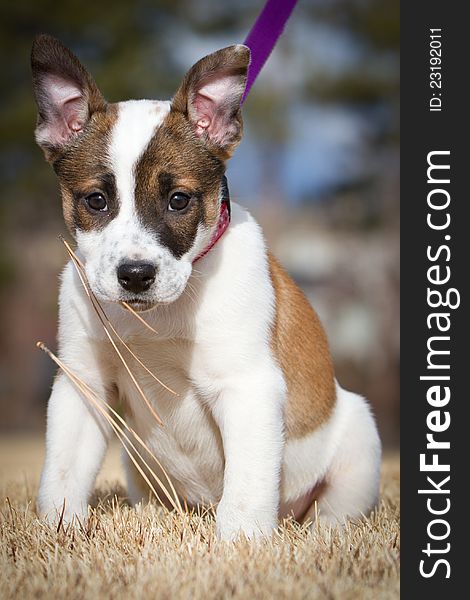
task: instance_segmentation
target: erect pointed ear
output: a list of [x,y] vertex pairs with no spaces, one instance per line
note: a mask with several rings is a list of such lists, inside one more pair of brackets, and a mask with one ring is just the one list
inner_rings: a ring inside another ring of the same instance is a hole
[[241,138],[242,132],[242,123],[240,105],[246,83],[247,72],[250,59],[250,49],[243,45],[235,45],[220,50],[203,58],[194,65],[186,75],[172,102],[172,109],[184,114],[192,124],[197,135],[203,139],[213,150],[224,158],[229,158]]
[[59,149],[67,144],[75,136],[80,134],[92,114],[106,107],[106,103],[91,76],[81,64],[75,55],[56,39],[48,35],[40,35],[35,38],[33,45],[31,60],[34,93],[38,109],[38,117],[36,131],[36,140],[43,149],[48,159]]

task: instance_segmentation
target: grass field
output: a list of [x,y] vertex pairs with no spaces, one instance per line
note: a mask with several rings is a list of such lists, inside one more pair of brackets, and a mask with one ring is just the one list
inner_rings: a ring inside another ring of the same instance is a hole
[[382,497],[378,510],[369,519],[351,523],[342,531],[333,531],[316,527],[310,530],[287,521],[271,541],[260,543],[242,541],[232,544],[217,543],[212,515],[175,515],[151,505],[135,510],[126,505],[117,447],[112,448],[98,481],[95,497],[97,505],[85,527],[52,529],[36,517],[34,501],[43,453],[42,438],[11,438],[0,439],[0,599],[108,600],[173,599],[181,598],[206,600],[223,598],[254,599],[288,598],[290,599],[365,600],[397,599],[399,595],[399,467],[397,456],[386,457],[383,464]]

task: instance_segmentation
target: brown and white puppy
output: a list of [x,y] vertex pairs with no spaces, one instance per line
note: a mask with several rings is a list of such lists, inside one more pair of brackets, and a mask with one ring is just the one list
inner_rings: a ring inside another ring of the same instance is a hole
[[[222,539],[271,533],[280,516],[292,513],[301,520],[317,498],[320,516],[330,524],[368,512],[377,501],[381,449],[376,427],[365,400],[340,388],[336,382],[325,334],[314,311],[296,285],[268,251],[260,228],[246,210],[234,204],[229,228],[221,229],[224,166],[242,136],[241,104],[250,52],[241,44],[207,55],[189,70],[172,101],[131,101],[108,104],[79,60],[57,40],[43,35],[35,40],[32,55],[33,82],[39,113],[36,138],[59,178],[65,219],[86,269],[89,284],[119,331],[147,367],[179,394],[170,394],[136,363],[132,369],[165,424],[157,425],[108,343],[71,264],[64,269],[60,294],[59,357],[102,398],[123,401],[128,419],[168,472],[178,493],[190,505],[216,503],[218,533]],[[88,499],[107,447],[110,430],[63,373],[58,373],[48,407],[47,452],[39,493],[39,510],[52,518],[65,501],[65,519],[86,515]],[[147,491],[128,464],[129,497],[137,503]],[[157,337],[120,305],[121,300],[146,311],[145,318],[159,332]]]

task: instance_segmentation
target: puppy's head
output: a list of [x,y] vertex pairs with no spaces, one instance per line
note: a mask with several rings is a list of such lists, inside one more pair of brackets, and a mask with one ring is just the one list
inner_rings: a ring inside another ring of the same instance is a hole
[[141,309],[173,301],[181,295],[191,273],[193,260],[208,244],[219,220],[221,184],[226,160],[230,157],[242,135],[240,104],[245,85],[249,58],[249,49],[241,45],[228,47],[203,58],[189,70],[172,101],[130,101],[113,104],[106,102],[91,76],[72,53],[54,38],[42,34],[34,42],[32,53],[33,85],[39,113],[35,137],[59,178],[65,221],[84,259],[89,282],[97,297],[106,301],[126,301]]

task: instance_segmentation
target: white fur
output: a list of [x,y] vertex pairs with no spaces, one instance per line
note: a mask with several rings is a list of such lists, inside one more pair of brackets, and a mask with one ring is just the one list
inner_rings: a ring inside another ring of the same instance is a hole
[[[336,407],[329,421],[311,435],[285,443],[282,425],[287,389],[283,375],[271,351],[271,331],[276,308],[263,235],[255,220],[243,209],[233,204],[231,225],[211,251],[192,268],[192,261],[209,240],[211,232],[200,228],[192,249],[178,261],[134,218],[133,166],[169,107],[160,102],[123,104],[111,146],[111,162],[116,175],[121,208],[118,216],[101,232],[80,234],[78,242],[90,282],[118,331],[152,372],[179,394],[175,398],[137,364],[131,365],[137,379],[164,422],[164,427],[158,426],[113,352],[70,263],[63,273],[60,300],[59,338],[61,359],[101,397],[113,401],[112,391],[116,388],[126,407],[128,420],[165,467],[179,495],[191,505],[217,503],[217,530],[222,539],[232,539],[241,531],[250,536],[269,533],[276,525],[280,507],[285,510],[320,482],[328,483],[319,510],[330,523],[368,511],[376,502],[379,478],[380,448],[375,425],[363,398],[339,389]],[[86,515],[87,502],[104,455],[109,430],[62,373],[55,381],[48,412],[47,455],[39,492],[39,510],[52,518],[65,502],[65,519]],[[143,315],[159,334],[153,334],[115,301],[119,299],[115,270],[120,257],[158,260],[165,279],[156,283],[158,299],[165,301]],[[141,493],[129,471],[129,492],[133,502],[139,501]]]

